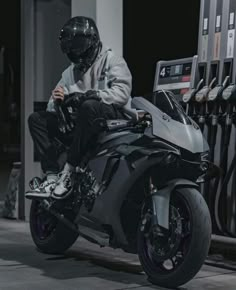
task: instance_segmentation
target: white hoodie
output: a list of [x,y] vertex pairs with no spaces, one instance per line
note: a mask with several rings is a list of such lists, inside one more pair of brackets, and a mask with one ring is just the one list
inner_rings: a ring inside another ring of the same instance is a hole
[[[81,76],[77,75],[78,73],[75,68],[74,64],[72,64],[62,73],[62,77],[57,86],[62,86],[66,95],[71,93],[78,92],[84,93],[89,90],[97,90],[103,102],[107,104],[114,104],[120,107],[130,107],[132,84],[132,77],[128,67],[124,59],[115,55],[111,49],[102,48],[102,49],[96,60],[93,65],[89,68],[87,72]],[[47,105],[47,111],[54,112],[55,110],[52,95]],[[130,110],[124,108],[125,111]]]

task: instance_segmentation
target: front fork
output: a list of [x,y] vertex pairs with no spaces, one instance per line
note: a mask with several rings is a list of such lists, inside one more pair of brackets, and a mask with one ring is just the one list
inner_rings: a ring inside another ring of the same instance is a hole
[[152,179],[152,177],[150,177],[149,182],[149,194],[151,195],[151,199],[152,203],[151,201],[152,211],[152,222],[153,226],[158,226],[158,219],[157,214],[158,208],[156,207],[158,207],[156,203],[158,202],[156,201],[155,197],[157,194],[157,189],[154,185]]
[[158,190],[153,184],[152,178],[150,178],[149,189],[150,189],[152,205],[153,216],[152,219],[154,225],[158,225],[158,226],[167,230],[169,230],[169,219],[170,199],[171,195],[174,191],[175,189],[180,188],[199,188],[199,185],[189,180],[185,179],[180,179],[182,178],[170,180],[167,185],[163,188]]
[[170,192],[166,192],[165,190],[157,190],[157,189],[152,180],[152,177],[150,177],[149,182],[149,191],[151,196],[152,212],[152,222],[153,226],[156,226],[164,228],[168,230],[169,228],[169,212],[170,196]]

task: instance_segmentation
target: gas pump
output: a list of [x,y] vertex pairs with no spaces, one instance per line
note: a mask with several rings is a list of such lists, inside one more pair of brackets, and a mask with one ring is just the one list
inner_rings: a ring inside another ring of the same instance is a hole
[[[225,4],[229,5],[224,7],[224,15],[227,15],[227,23],[223,23],[224,35],[227,39],[222,39],[221,46],[221,64],[219,82],[215,88],[209,95],[209,100],[214,102],[212,118],[217,120],[221,128],[221,138],[217,140],[220,145],[218,149],[219,153],[219,165],[222,170],[222,175],[214,181],[211,192],[211,199],[210,204],[214,211],[213,221],[216,223],[217,229],[221,234],[232,235],[230,228],[230,221],[235,214],[235,212],[232,208],[233,200],[235,195],[230,194],[228,190],[233,168],[233,160],[230,166],[228,166],[228,162],[229,158],[235,160],[233,156],[229,157],[232,151],[236,152],[234,147],[229,150],[232,133],[233,113],[235,105],[236,89],[235,82],[236,78],[234,58],[235,52],[235,41],[234,37],[235,33],[235,22],[236,2],[232,0]],[[216,136],[213,136],[212,143],[216,141]],[[213,129],[212,135],[216,135],[216,133]]]
[[[228,20],[227,47],[227,61],[230,68],[231,75],[229,83],[222,93],[222,98],[224,101],[225,117],[224,134],[224,138],[222,139],[221,152],[220,165],[222,169],[222,177],[215,180],[214,188],[221,187],[217,192],[215,200],[215,210],[214,214],[217,226],[220,232],[227,235],[236,237],[236,218],[235,214],[236,204],[235,188],[236,176],[236,143],[235,136],[236,118],[235,114],[236,98],[236,62],[235,58],[236,54],[235,35],[236,9],[236,5],[235,1],[231,0]],[[228,164],[228,160],[232,161]]]
[[194,118],[198,124],[203,133],[207,118],[207,107],[206,103],[210,90],[216,85],[216,81],[217,67],[210,62],[212,62],[213,40],[214,39],[215,23],[216,16],[217,0],[209,1],[211,0],[202,0],[201,5],[200,17],[199,28],[199,38],[198,51],[199,59],[198,68],[199,80],[203,79],[200,90],[195,93],[195,97],[193,100],[195,103],[195,107]]
[[198,104],[199,102],[198,108],[197,121],[202,132],[204,131],[204,126],[205,126],[208,114],[208,109],[207,105],[208,95],[211,90],[214,86],[216,82],[216,75],[211,81],[209,85],[205,85],[201,90],[196,93],[195,100]]
[[[227,60],[225,47],[227,32],[227,26],[229,10],[229,0],[224,2],[224,7],[222,0],[217,0],[215,8],[215,16],[213,36],[212,41],[213,45],[208,57],[207,76],[206,84],[200,92],[196,96],[196,100],[200,102],[203,100],[204,102],[200,111],[199,118],[199,122],[205,122],[207,126],[207,138],[210,149],[210,153],[209,157],[212,162],[218,164],[218,159],[221,159],[217,156],[221,151],[222,145],[217,145],[221,143],[219,136],[224,139],[225,119],[225,113],[224,102],[222,102],[222,95],[229,83],[231,75],[231,68],[230,61]],[[214,217],[214,206],[215,198],[218,187],[216,181],[213,186],[211,181],[205,183],[204,187],[204,191],[211,214],[212,215],[213,229],[216,228]]]
[[[178,100],[182,97],[182,102],[187,114],[191,116],[199,125],[208,141],[210,148],[210,152],[209,156],[210,160],[221,168],[221,175],[210,182],[204,184],[201,189],[210,209],[213,223],[213,233],[228,236],[236,238],[236,39],[235,35],[236,11],[236,0],[201,0],[201,10],[199,34],[198,61],[195,70],[194,84],[183,83],[183,74],[180,73],[181,69],[182,60],[176,60],[172,62],[165,62],[159,65],[159,70],[156,74],[156,84],[155,89],[163,89],[172,90],[176,95]],[[226,237],[220,241],[223,243]],[[221,236],[216,238],[220,240]]]
[[[236,236],[230,229],[230,221],[233,215],[235,218],[235,213],[230,209],[232,205],[232,196],[234,200],[235,193],[232,191],[230,201],[230,206],[227,206],[228,190],[229,186],[229,182],[232,177],[233,172],[235,172],[236,162],[236,148],[234,148],[234,156],[228,169],[228,160],[230,141],[232,130],[232,125],[236,126],[235,106],[236,102],[236,85],[232,85],[227,87],[223,93],[222,98],[227,102],[227,106],[225,118],[225,127],[223,131],[223,137],[221,145],[221,151],[220,166],[222,169],[222,175],[214,181],[214,185],[212,189],[212,193],[216,193],[212,196],[215,196],[214,207],[214,215],[217,227],[219,232],[225,235]],[[226,206],[229,210],[225,210]],[[218,186],[220,188],[218,191]]]
[[198,60],[198,56],[194,56],[192,57],[175,60],[164,61],[158,61],[156,67],[156,71],[154,84],[153,91],[164,90],[168,90],[173,92],[177,100],[183,105],[189,105],[183,100],[183,96],[194,89],[196,85],[197,79],[196,72]]
[[[228,74],[224,79],[223,83],[221,84],[220,78],[217,86],[213,90],[209,92],[207,105],[210,110],[208,121],[208,139],[210,150],[210,160],[215,163],[218,163],[215,156],[215,152],[219,154],[220,151],[219,164],[220,168],[226,168],[227,172],[227,161],[228,151],[225,149],[229,147],[228,146],[231,129],[228,125],[226,130],[226,123],[225,102],[222,96],[224,90],[227,86],[228,81],[229,82],[230,77]],[[212,182],[207,182],[205,185],[205,191],[208,192],[208,205],[210,210],[212,214],[212,219],[213,227],[216,231],[216,222],[214,217],[215,203],[217,193],[219,184],[219,180],[217,177],[212,185]]]
[[196,121],[196,110],[195,105],[196,107],[195,98],[196,95],[202,87],[204,82],[204,80],[202,77],[199,82],[198,82],[196,87],[192,88],[183,95],[183,103],[186,103],[186,114],[190,116]]

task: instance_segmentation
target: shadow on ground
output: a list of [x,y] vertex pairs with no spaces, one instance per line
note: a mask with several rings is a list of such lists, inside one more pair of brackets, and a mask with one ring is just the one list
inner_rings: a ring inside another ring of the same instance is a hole
[[[122,289],[128,289],[130,284],[135,286],[130,288],[145,288],[145,285],[149,289],[164,289],[151,285],[146,276],[142,271],[142,269],[136,258],[132,261],[129,261],[116,255],[116,249],[113,254],[106,253],[106,249],[102,250],[96,245],[84,248],[83,247],[84,240],[81,241],[82,246],[79,239],[76,244],[72,249],[67,251],[64,255],[46,255],[37,251],[29,235],[30,234],[17,233],[17,237],[9,243],[0,242],[0,261],[3,260],[8,262],[0,266],[0,271],[2,267],[11,269],[11,268],[24,270],[30,268],[30,272],[37,272],[37,275],[48,277],[58,280],[76,279],[83,278],[100,278],[104,280],[125,284],[127,287]],[[10,235],[6,233],[5,238],[10,239]]]

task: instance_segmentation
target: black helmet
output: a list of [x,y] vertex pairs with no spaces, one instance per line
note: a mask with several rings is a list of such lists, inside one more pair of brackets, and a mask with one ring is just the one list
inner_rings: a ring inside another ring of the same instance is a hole
[[81,70],[85,71],[92,65],[96,58],[99,52],[101,45],[99,34],[97,27],[93,19],[86,17],[80,16],[71,18],[68,22],[67,21],[61,30],[60,37],[59,36],[62,52],[66,53],[71,62],[79,66]]

